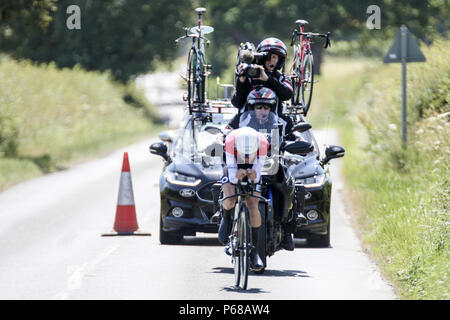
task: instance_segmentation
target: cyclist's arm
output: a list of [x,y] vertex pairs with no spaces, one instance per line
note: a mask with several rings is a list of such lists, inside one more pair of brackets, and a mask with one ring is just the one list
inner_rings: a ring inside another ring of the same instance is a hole
[[238,179],[236,176],[236,174],[238,170],[237,161],[236,163],[234,155],[227,153],[226,154],[226,163],[229,181],[233,184],[237,184],[238,183]]
[[252,167],[253,171],[254,169],[256,173],[256,178],[253,180],[251,180],[255,183],[257,183],[259,182],[261,177],[261,173],[264,163],[266,156],[258,156],[258,157],[255,161]]

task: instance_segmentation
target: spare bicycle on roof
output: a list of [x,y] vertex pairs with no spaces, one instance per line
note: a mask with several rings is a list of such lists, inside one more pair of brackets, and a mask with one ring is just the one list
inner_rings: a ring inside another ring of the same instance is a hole
[[203,25],[203,16],[206,11],[206,8],[198,8],[194,10],[198,15],[198,25],[190,28],[184,27],[185,35],[175,40],[177,44],[181,39],[192,38],[192,44],[188,54],[186,78],[188,89],[187,95],[183,99],[188,102],[189,112],[201,111],[205,107],[206,101],[206,79],[212,67],[206,63],[205,50],[205,42],[207,47],[211,42],[204,36],[214,31],[213,27]]
[[[314,66],[313,53],[311,49],[311,39],[315,37],[325,38],[325,43],[324,48],[331,46],[330,35],[330,31],[325,34],[306,32],[304,30],[304,26],[308,24],[308,21],[300,19],[296,21],[297,28],[293,32],[290,45],[294,47],[292,66],[291,64],[290,73],[292,80],[294,92],[291,102],[291,106],[287,106],[288,113],[298,114],[302,114],[306,116],[311,104],[314,81]],[[297,38],[298,42],[296,43]]]

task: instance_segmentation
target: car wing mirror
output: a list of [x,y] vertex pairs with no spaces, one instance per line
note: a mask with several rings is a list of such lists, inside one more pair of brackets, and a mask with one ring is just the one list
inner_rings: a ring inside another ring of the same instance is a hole
[[172,161],[170,157],[167,153],[167,146],[162,142],[156,142],[158,143],[153,143],[149,148],[151,154],[159,155],[160,156],[166,161],[170,163]]
[[304,122],[296,124],[291,130],[291,133],[296,132],[294,131],[300,132],[304,132],[312,128],[312,126],[308,123]]
[[313,151],[314,150],[314,146],[310,143],[305,141],[297,141],[287,144],[287,143],[282,146],[282,151],[286,151],[292,154],[295,154],[304,156]]
[[174,139],[174,135],[172,130],[167,130],[169,131],[164,131],[159,133],[158,136],[159,139],[164,142],[172,143]]
[[205,126],[204,131],[205,131],[211,134],[216,135],[214,134],[222,133],[222,130],[219,128],[215,126],[213,126],[207,125],[209,126]]
[[321,161],[322,165],[326,164],[327,163],[332,159],[343,157],[345,154],[345,150],[343,147],[335,145],[329,145],[331,146],[327,146],[325,150],[325,156]]

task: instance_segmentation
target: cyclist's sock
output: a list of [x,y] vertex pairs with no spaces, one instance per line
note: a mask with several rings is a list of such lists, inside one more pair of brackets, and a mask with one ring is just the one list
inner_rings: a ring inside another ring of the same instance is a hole
[[227,220],[228,221],[227,228],[227,235],[229,235],[231,233],[232,223],[231,223],[234,211],[234,207],[233,209],[228,209],[230,210],[223,209],[223,216],[222,218]]
[[259,228],[261,227],[253,228],[255,227],[250,228],[252,229],[252,242],[254,243],[252,243],[255,248],[257,247],[259,234]]
[[228,210],[227,209],[223,209],[223,217],[224,215],[227,219],[231,219],[232,215],[234,211],[234,208]]

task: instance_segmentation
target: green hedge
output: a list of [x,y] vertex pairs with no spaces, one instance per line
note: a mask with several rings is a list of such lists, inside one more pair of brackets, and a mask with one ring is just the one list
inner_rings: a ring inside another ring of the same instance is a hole
[[364,241],[371,248],[371,252],[381,267],[385,276],[397,286],[400,297],[408,299],[450,299],[449,265],[450,259],[448,246],[450,230],[449,226],[450,216],[449,160],[450,150],[450,109],[448,104],[450,92],[450,63],[448,54],[450,42],[441,40],[428,48],[422,48],[427,59],[426,63],[408,64],[408,148],[402,148],[401,137],[401,65],[380,65],[375,69],[370,69],[359,79],[365,79],[359,94],[348,103],[349,116],[343,123],[343,144],[347,150],[344,160],[344,172],[354,199],[358,199],[360,223]]
[[59,69],[53,64],[34,65],[27,61],[17,61],[3,58],[0,63],[0,190],[11,183],[66,166],[73,161],[91,157],[100,152],[112,149],[150,134],[158,121],[154,107],[148,103],[141,92],[137,91],[133,84],[122,85],[112,81],[109,73],[87,72],[79,67],[71,69]]

